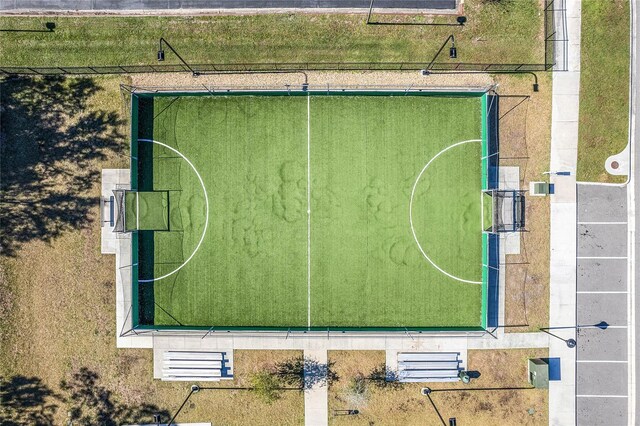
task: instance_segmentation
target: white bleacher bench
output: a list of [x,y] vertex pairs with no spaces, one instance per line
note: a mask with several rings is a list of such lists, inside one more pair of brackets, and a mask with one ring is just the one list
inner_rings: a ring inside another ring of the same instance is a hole
[[224,352],[202,351],[164,351],[162,358],[162,380],[169,381],[217,381],[224,377],[228,361]]
[[455,352],[437,352],[433,353],[418,352],[414,353],[398,353],[398,361],[426,361],[424,360],[433,361],[453,361],[458,360],[459,353]]
[[430,377],[436,378],[451,377],[457,377],[457,374],[456,370],[403,370],[399,372],[399,376],[402,377],[427,378]]
[[220,369],[174,369],[170,368],[168,369],[163,369],[162,372],[164,376],[169,377],[221,377],[222,374]]
[[174,351],[167,351],[163,353],[163,358],[166,360],[194,360],[192,359],[201,360],[214,360],[221,361],[224,356],[222,352],[196,352]]
[[422,370],[453,370],[458,369],[460,363],[460,359],[456,361],[437,361],[415,362],[412,361],[400,363],[398,365],[398,370],[415,370],[413,369]]
[[460,365],[462,361],[459,357],[459,353],[455,352],[436,352],[432,353],[424,352],[416,353],[398,353],[397,357],[398,361],[398,381],[403,382],[444,382],[459,381],[458,375],[461,369]]
[[171,367],[174,368],[178,367],[195,368],[210,368],[223,369],[223,361],[217,361],[199,360],[193,359],[195,360],[171,360]]

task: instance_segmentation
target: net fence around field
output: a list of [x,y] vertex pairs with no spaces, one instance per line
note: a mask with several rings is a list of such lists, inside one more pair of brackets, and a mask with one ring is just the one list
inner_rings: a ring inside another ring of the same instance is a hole
[[127,191],[124,196],[125,228],[127,231],[138,230],[146,230],[169,231],[169,191],[146,191],[142,192],[132,191]]

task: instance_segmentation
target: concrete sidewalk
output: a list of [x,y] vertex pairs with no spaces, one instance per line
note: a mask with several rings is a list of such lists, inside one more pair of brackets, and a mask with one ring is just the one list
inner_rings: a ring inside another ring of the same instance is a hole
[[[550,264],[550,327],[570,327],[576,325],[576,216],[577,212],[576,197],[576,180],[579,106],[581,5],[581,0],[567,0],[566,6],[568,45],[568,71],[553,73],[551,148],[550,170],[555,171],[570,171],[572,176],[552,176],[551,180],[555,185],[555,195],[551,195]],[[572,425],[576,423],[575,386],[575,369],[576,349],[569,348],[561,339],[549,339],[549,356],[561,358],[561,380],[549,382],[549,425]],[[575,329],[567,331],[565,338],[575,337]]]
[[304,393],[305,403],[305,426],[326,426],[328,423],[328,385],[327,381],[328,355],[327,350],[304,350],[305,370],[305,389]]

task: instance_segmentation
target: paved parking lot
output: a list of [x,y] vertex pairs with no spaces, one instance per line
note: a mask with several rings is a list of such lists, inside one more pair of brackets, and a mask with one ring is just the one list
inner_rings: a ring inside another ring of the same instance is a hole
[[[581,326],[577,334],[577,364],[576,368],[577,420],[578,425],[627,425],[627,415],[628,368],[627,361],[627,223],[626,188],[589,185],[578,185],[577,274],[577,323]],[[606,321],[610,326],[605,330],[588,326]]]

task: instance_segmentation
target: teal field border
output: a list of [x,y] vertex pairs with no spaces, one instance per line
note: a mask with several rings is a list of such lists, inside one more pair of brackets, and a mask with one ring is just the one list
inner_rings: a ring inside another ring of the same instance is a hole
[[[481,183],[483,191],[487,190],[489,185],[488,170],[489,161],[488,160],[489,151],[488,140],[488,122],[487,95],[485,92],[481,98],[481,118],[482,122],[481,127],[481,176],[482,174]],[[489,281],[488,260],[488,234],[483,230],[482,237],[482,282],[481,305],[481,327],[486,330],[488,318],[488,285]]]
[[[487,157],[488,147],[487,104],[487,91],[432,91],[424,89],[408,90],[332,90],[240,90],[208,91],[177,91],[131,92],[131,138],[130,142],[131,164],[130,170],[131,190],[138,190],[138,150],[139,128],[139,98],[190,96],[196,97],[209,96],[378,96],[396,96],[461,97],[481,97],[482,165],[482,190],[487,189],[488,184]],[[230,326],[175,326],[144,324],[140,323],[138,250],[139,246],[139,233],[135,230],[132,234],[131,272],[132,308],[132,330],[185,330],[217,332],[248,331],[256,331],[349,332],[444,332],[487,331],[488,293],[488,233],[482,232],[482,271],[481,316],[479,327],[313,327],[273,327],[251,326],[236,327]]]

